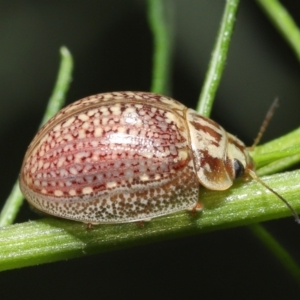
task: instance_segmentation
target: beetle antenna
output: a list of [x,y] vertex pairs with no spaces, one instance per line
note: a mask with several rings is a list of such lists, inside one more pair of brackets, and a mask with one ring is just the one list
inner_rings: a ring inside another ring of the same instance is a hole
[[253,144],[250,148],[249,146],[249,150],[254,150],[254,149],[258,144],[260,142],[261,138],[263,135],[271,119],[274,114],[275,110],[278,106],[279,101],[276,97],[268,111],[260,128],[256,138],[255,139]]
[[287,200],[285,199],[279,194],[271,188],[257,176],[257,174],[252,170],[247,170],[247,173],[255,180],[261,184],[267,189],[274,194],[289,208],[292,213],[294,217],[296,222],[299,224],[300,224],[300,218],[298,214],[295,209],[291,206]]

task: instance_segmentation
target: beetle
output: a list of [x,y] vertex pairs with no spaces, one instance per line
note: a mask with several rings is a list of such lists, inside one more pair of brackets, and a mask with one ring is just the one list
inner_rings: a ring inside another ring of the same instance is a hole
[[[146,92],[112,92],[89,96],[71,104],[60,111],[41,128],[27,149],[20,174],[20,189],[31,205],[44,213],[89,224],[100,224],[138,222],[184,210],[200,210],[202,206],[198,201],[200,185],[212,190],[224,190],[231,187],[235,179],[247,174],[261,182],[255,173],[253,161],[244,143],[226,131],[214,121],[201,115],[194,110],[167,96]],[[287,201],[277,194],[285,203]],[[263,183],[270,191],[275,192]]]

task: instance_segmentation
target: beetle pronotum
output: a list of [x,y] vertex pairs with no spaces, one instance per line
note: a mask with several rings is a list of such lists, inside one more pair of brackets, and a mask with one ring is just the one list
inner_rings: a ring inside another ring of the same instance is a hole
[[20,176],[20,187],[28,202],[42,212],[63,218],[79,221],[90,224],[137,222],[187,209],[199,209],[198,194],[200,184],[211,190],[225,190],[232,186],[233,180],[245,174],[255,179],[276,195],[290,208],[299,223],[299,217],[289,203],[259,179],[254,170],[254,164],[244,144],[238,139],[224,130],[220,125],[208,118],[202,116],[172,98],[147,92],[114,92],[100,94],[84,98],[64,108],[42,127],[29,146],[24,159]]

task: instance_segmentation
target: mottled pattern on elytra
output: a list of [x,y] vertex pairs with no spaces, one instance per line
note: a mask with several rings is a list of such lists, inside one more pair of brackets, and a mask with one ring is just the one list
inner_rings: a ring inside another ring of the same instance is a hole
[[65,218],[93,224],[104,223],[109,223],[130,222],[149,219],[160,216],[191,208],[195,206],[198,200],[199,183],[193,173],[193,167],[191,161],[189,167],[174,174],[167,179],[162,180],[154,184],[142,186],[136,185],[128,186],[122,185],[109,191],[90,197],[84,197],[80,200],[63,201],[51,200],[45,198],[34,192],[30,191],[25,188],[23,192],[27,198],[29,197],[36,208],[51,214]]
[[107,223],[128,222],[146,219],[189,208],[197,203],[199,186],[194,167],[184,115],[186,110],[185,106],[170,98],[150,93],[134,92],[118,92],[101,94],[85,98],[68,106],[50,120],[39,132],[29,147],[24,160],[20,178],[20,186],[25,196],[33,206],[49,214],[90,223]]

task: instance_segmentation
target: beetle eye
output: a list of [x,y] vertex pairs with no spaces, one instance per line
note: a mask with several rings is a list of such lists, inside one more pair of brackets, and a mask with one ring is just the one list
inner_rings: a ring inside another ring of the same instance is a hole
[[235,178],[239,178],[240,177],[244,174],[244,167],[240,161],[236,159],[234,159],[234,164],[233,162],[235,173]]

